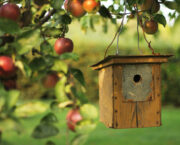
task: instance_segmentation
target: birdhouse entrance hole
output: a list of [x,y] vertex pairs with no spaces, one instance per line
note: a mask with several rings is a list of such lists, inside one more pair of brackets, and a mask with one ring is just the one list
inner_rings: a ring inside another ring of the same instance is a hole
[[133,79],[135,83],[138,83],[142,80],[141,75],[137,74],[133,76],[135,77]]
[[92,66],[92,68],[99,71],[99,94],[100,116],[100,121],[104,123],[107,127],[112,128],[135,128],[152,127],[156,127],[161,126],[161,64],[167,62],[169,57],[173,55],[150,55],[128,56],[120,56],[116,55],[114,56],[109,56],[97,63]]

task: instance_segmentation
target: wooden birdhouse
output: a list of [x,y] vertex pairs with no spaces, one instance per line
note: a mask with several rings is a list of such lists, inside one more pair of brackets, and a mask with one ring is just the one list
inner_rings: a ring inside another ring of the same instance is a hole
[[109,56],[104,59],[96,64],[91,66],[94,69],[99,71],[99,94],[100,116],[100,121],[104,123],[107,127],[112,128],[135,128],[152,127],[156,127],[161,126],[161,64],[167,62],[169,57],[173,55],[143,55],[141,56]]

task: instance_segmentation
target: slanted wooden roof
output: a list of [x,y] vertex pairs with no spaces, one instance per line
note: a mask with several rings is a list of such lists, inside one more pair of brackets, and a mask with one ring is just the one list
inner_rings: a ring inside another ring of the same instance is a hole
[[111,65],[120,64],[146,64],[151,63],[149,64],[159,63],[163,63],[168,62],[168,58],[172,56],[174,56],[170,54],[168,55],[132,55],[126,56],[112,55],[108,56],[102,60],[95,64],[91,66],[94,70],[97,70]]

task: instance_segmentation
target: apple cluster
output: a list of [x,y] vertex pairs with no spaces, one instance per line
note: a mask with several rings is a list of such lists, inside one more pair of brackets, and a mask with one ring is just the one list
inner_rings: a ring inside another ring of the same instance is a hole
[[[70,12],[71,15],[78,18],[83,16],[87,13],[85,12],[91,13],[95,13],[99,10],[100,6],[100,1],[92,0],[65,0],[64,4],[64,8],[69,12]],[[71,39],[62,37],[62,38],[57,39],[54,46],[54,49],[57,54],[60,55],[64,53],[71,52],[73,51],[73,43]]]
[[[12,58],[8,56],[0,56],[0,79],[4,85],[5,89],[9,90],[10,89],[15,89],[16,87],[16,68],[14,62]],[[4,18],[9,19],[17,22],[20,17],[20,11],[19,7],[15,4],[11,3],[8,3],[0,7],[0,18]]]
[[[140,7],[141,11],[138,15],[139,15],[140,19],[142,16],[140,15],[144,14],[142,12],[144,12],[144,11],[150,14],[151,15],[155,14],[156,13],[160,10],[160,2],[159,4],[158,0],[145,0],[143,4]],[[146,20],[143,25],[143,29],[145,33],[146,32],[148,34],[155,34],[158,30],[158,24],[157,22],[153,20],[153,16],[150,20]]]
[[[16,79],[13,79],[16,73],[16,71],[14,63],[11,57],[7,56],[0,56],[0,77],[5,87],[5,88],[10,89],[16,88]],[[1,6],[0,9],[0,18],[4,18],[12,20],[17,22],[20,18],[21,13],[20,12],[20,8],[15,4],[11,3],[7,3],[7,4]],[[73,50],[73,41],[67,38],[59,38],[55,43],[54,49],[57,54],[60,55],[67,52],[72,52]],[[53,88],[56,84],[58,82],[59,78],[56,73],[49,73],[43,80],[43,84],[45,88]]]
[[100,6],[100,1],[94,0],[65,0],[64,7],[67,11],[71,13],[72,16],[80,18],[79,17],[85,16],[84,15],[87,13],[85,12],[91,13],[95,13],[99,10]]

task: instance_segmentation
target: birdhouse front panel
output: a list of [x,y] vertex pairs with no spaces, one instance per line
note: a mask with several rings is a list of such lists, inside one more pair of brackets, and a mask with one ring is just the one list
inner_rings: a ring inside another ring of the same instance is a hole
[[124,98],[124,101],[146,101],[150,99],[152,99],[152,90],[153,92],[152,85],[152,65],[150,64],[138,64],[134,65],[123,65],[122,68],[123,66],[122,79],[123,77],[122,84],[122,90],[123,90],[122,94]]
[[110,56],[106,58],[98,63],[92,66],[95,70],[99,70],[99,94],[100,116],[100,121],[104,123],[107,127],[112,128],[132,128],[153,127],[157,127],[161,125],[161,67],[160,69],[161,63],[168,62],[168,58],[172,55],[159,55],[157,56],[151,55],[149,56]]
[[[114,120],[113,128],[131,128],[152,127],[156,127],[161,125],[161,104],[160,83],[160,67],[157,65],[152,65],[151,70],[152,68],[151,80],[150,84],[148,84],[146,89],[150,90],[152,91],[147,91],[144,89],[141,90],[142,94],[142,99],[140,99],[136,100],[136,98],[131,100],[126,100],[124,101],[125,97],[124,99],[123,91],[127,91],[128,89],[123,90],[123,85],[124,81],[123,74],[123,65],[116,65],[113,67],[114,77],[114,83],[113,81],[114,87],[114,112],[113,116]],[[142,78],[143,80],[143,76],[141,72]],[[144,94],[146,94],[146,97],[144,97]],[[147,93],[142,93],[144,92],[149,92]],[[133,87],[136,88],[136,86]],[[121,77],[118,76],[120,75]],[[131,89],[134,90],[136,89]]]

